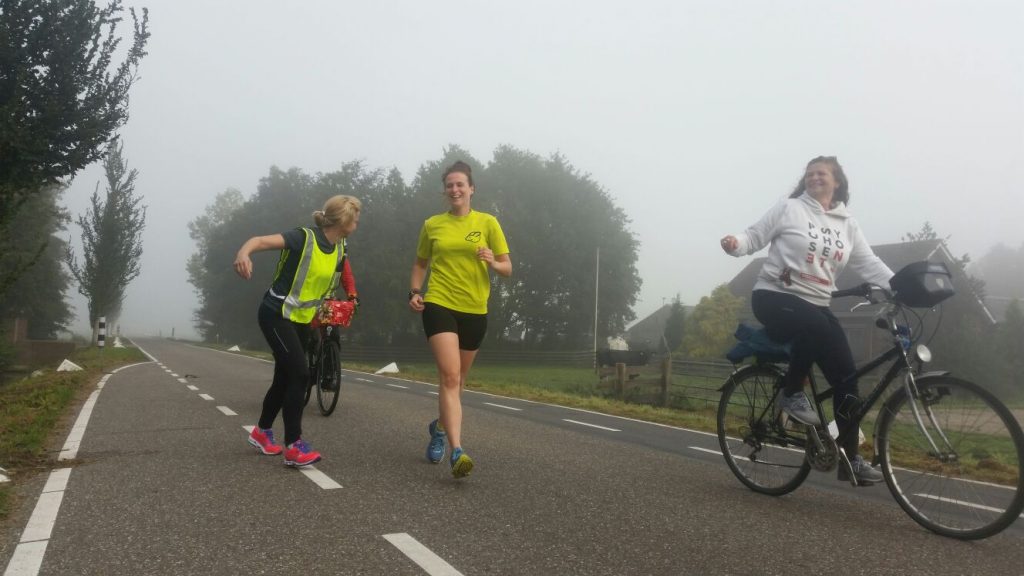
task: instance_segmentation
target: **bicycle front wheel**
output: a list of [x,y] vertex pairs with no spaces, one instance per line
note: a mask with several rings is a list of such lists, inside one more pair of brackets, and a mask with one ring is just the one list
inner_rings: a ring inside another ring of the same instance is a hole
[[724,385],[718,411],[717,426],[720,447],[729,467],[741,482],[753,490],[770,495],[783,495],[796,489],[808,476],[810,469],[805,457],[806,434],[803,425],[789,426],[775,407],[776,384],[783,374],[777,367],[767,365],[741,367]]
[[341,369],[339,344],[332,340],[328,340],[323,343],[322,353],[316,378],[317,390],[317,400],[320,411],[324,416],[328,416],[334,411],[340,395],[340,373]]
[[990,393],[973,383],[949,376],[925,376],[916,381],[920,398],[911,399],[904,389],[891,397],[880,413],[877,442],[886,483],[899,504],[916,522],[936,533],[959,539],[979,539],[998,533],[1017,519],[1024,507],[1024,434],[1010,411]]

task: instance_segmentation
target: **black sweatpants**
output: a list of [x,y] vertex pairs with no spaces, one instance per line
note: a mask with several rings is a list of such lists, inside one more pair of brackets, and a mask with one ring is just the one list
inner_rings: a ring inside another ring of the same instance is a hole
[[261,303],[258,313],[258,324],[272,350],[275,361],[273,379],[272,383],[264,398],[262,410],[258,424],[260,428],[271,428],[279,412],[283,412],[285,446],[301,438],[301,421],[304,404],[304,397],[309,377],[309,373],[305,346],[309,341],[311,330],[310,324],[298,324],[282,317],[280,310]]
[[[834,392],[833,403],[838,432],[843,433],[849,426],[849,416],[858,399],[858,388],[856,379],[847,379],[855,372],[856,368],[846,336],[837,319],[828,307],[816,306],[794,295],[766,290],[754,290],[751,302],[754,315],[764,326],[770,338],[778,342],[792,342],[791,357],[785,379],[785,389],[788,396],[803,389],[804,380],[814,364],[818,365]],[[843,447],[851,459],[858,452],[858,434],[853,433]]]

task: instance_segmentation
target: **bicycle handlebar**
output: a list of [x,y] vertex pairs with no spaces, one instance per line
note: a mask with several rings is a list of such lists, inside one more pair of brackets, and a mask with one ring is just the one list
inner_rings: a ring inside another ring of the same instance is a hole
[[870,299],[874,287],[869,283],[864,283],[860,285],[852,288],[835,291],[831,293],[831,298],[837,298],[853,296],[864,297],[862,298]]

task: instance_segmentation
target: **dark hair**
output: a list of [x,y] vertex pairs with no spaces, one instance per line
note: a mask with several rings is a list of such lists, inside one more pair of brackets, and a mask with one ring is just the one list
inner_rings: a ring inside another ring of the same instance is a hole
[[448,176],[453,173],[461,173],[466,175],[469,185],[474,187],[472,172],[472,168],[466,163],[460,160],[458,160],[446,169],[442,177],[442,183],[444,183]]
[[[833,197],[833,202],[840,202],[849,205],[849,185],[848,180],[843,170],[836,157],[832,156],[818,156],[809,161],[805,169],[816,163],[822,163],[830,166],[833,177],[838,185]],[[805,192],[805,176],[801,176],[797,186],[791,194],[789,198],[796,198]]]

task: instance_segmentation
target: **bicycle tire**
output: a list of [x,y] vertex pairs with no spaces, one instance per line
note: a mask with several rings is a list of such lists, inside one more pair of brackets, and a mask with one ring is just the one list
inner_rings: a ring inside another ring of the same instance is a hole
[[741,368],[730,377],[723,387],[717,418],[717,429],[720,448],[730,469],[744,485],[757,492],[777,496],[792,492],[806,479],[811,469],[803,448],[806,438],[803,426],[787,428],[782,417],[774,408],[776,385],[783,373],[775,365],[752,365]]
[[[923,376],[916,381],[923,403],[918,402],[918,410],[932,439],[941,450],[936,452],[916,422],[905,388],[898,391],[888,400],[881,411],[876,440],[886,484],[903,510],[919,524],[936,533],[949,537],[966,540],[986,538],[1003,530],[1019,517],[1024,506],[1024,436],[1018,423],[1006,406],[990,393],[974,383],[947,375]],[[944,442],[924,410],[925,406],[930,410],[949,443]]]
[[340,394],[340,386],[341,382],[340,373],[341,369],[339,344],[332,340],[327,340],[323,345],[316,382],[317,386],[317,400],[320,411],[324,416],[328,416],[335,410]]

